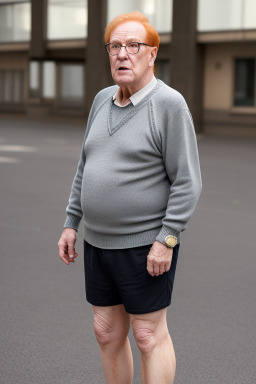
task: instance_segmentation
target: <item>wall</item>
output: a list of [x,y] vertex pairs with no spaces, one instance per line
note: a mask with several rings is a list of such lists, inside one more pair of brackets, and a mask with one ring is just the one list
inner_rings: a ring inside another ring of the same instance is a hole
[[210,44],[206,47],[205,54],[204,92],[204,109],[216,109],[223,110],[233,108],[233,94],[234,72],[234,59],[240,57],[256,57],[256,43],[239,43],[237,44]]
[[245,135],[256,135],[256,107],[233,107],[234,81],[234,59],[241,57],[256,57],[256,42],[231,43],[209,44],[205,47],[204,87],[203,107],[204,111],[204,124],[205,132],[210,133],[227,133],[231,130],[233,134],[242,130]]

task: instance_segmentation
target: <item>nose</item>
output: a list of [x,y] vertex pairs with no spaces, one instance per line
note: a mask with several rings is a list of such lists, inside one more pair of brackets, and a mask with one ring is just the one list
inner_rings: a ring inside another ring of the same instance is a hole
[[118,57],[120,58],[124,58],[128,56],[128,54],[126,50],[126,45],[125,47],[124,45],[120,47],[120,52],[119,50]]

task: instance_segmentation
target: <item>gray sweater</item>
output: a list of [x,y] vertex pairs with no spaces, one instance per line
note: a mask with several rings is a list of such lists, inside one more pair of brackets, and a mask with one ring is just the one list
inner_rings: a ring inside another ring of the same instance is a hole
[[180,232],[185,230],[188,221],[194,210],[201,191],[201,179],[196,138],[192,119],[184,97],[158,79],[157,85],[135,107],[131,104],[122,109],[114,104],[112,98],[118,86],[109,87],[96,94],[89,116],[82,149],[67,208],[67,216],[64,227],[70,227],[77,230],[81,219],[83,218],[85,240],[96,247],[108,249],[130,248],[150,244],[157,240],[163,243],[167,235],[174,235],[180,239]]

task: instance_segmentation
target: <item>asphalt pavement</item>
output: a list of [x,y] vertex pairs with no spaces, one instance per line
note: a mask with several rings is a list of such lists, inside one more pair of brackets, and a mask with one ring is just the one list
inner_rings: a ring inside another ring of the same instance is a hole
[[[93,319],[91,307],[85,300],[83,266],[83,235],[81,227],[78,237],[77,246],[79,257],[74,265],[67,266],[58,259],[57,244],[65,218],[65,211],[72,181],[75,173],[83,139],[85,124],[66,121],[62,122],[0,117],[0,126],[0,296],[0,384],[104,384],[98,348],[93,331]],[[255,249],[256,227],[256,139],[232,138],[201,135],[198,139],[203,185],[203,191],[196,210],[182,238],[171,306],[168,310],[168,325],[176,352],[177,364],[175,384],[256,384],[255,354],[256,350],[256,282],[256,253]],[[135,367],[134,383],[140,383],[139,353],[131,333],[130,335]]]

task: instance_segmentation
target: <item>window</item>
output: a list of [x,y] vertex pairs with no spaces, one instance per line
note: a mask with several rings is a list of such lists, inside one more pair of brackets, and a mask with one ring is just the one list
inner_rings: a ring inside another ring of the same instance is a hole
[[44,62],[43,65],[42,87],[42,96],[45,98],[54,98],[55,96],[56,75],[55,64],[54,62]]
[[66,39],[85,38],[87,35],[87,0],[48,0],[48,16],[47,35],[48,39]]
[[24,72],[21,70],[0,70],[0,102],[7,103],[19,103],[23,102],[24,82]]
[[39,62],[33,61],[31,63],[30,61],[29,76],[29,97],[33,99],[35,98],[39,98],[40,96],[40,66]]
[[154,26],[159,33],[171,32],[172,26],[172,14],[173,0],[167,0],[163,1],[155,0],[108,0],[108,8],[107,19],[109,23],[114,17],[120,14],[129,12],[137,10],[141,12],[148,18],[150,23]]
[[62,64],[60,72],[60,98],[63,100],[78,101],[82,101],[84,96],[84,69],[83,65],[77,64]]
[[198,0],[198,18],[197,27],[199,31],[212,31],[229,30],[252,29],[256,29],[256,1],[254,0]]
[[49,61],[40,62],[38,61],[30,61],[29,80],[29,95],[30,99],[35,99],[39,100],[40,98],[49,99],[55,98],[56,80],[56,66],[55,62]]
[[244,59],[240,58],[235,60],[235,76],[234,99],[234,106],[255,106],[255,58]]
[[255,29],[256,27],[256,20],[255,16],[256,12],[256,4],[255,0],[245,0],[244,11],[243,10],[244,18],[244,28],[247,29]]
[[84,64],[57,63],[53,61],[30,61],[29,86],[29,97],[31,101],[40,102],[49,102],[57,108],[60,108],[69,106],[73,109],[80,108],[84,101]]
[[30,40],[31,22],[30,23],[31,15],[31,6],[30,2],[23,2],[19,3],[4,4],[0,5],[0,42],[7,42],[28,41]]

